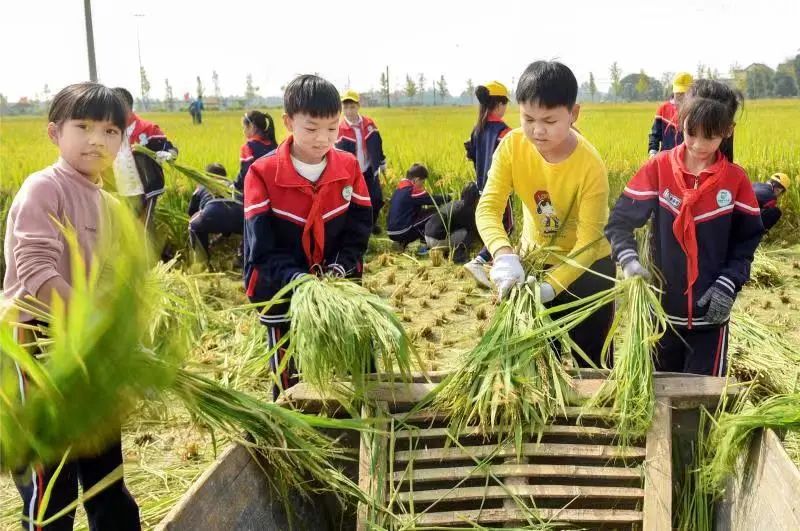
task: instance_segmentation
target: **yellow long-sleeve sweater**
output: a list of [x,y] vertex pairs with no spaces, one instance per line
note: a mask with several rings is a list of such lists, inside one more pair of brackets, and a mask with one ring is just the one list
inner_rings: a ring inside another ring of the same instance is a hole
[[[522,129],[518,128],[506,134],[494,154],[491,169],[476,212],[476,224],[481,237],[491,253],[511,244],[502,224],[502,217],[509,195],[513,192],[521,199],[523,206],[523,222],[521,240],[521,253],[548,246],[559,255],[567,256],[585,268],[589,268],[594,262],[610,254],[610,246],[603,234],[609,213],[608,205],[609,187],[606,168],[595,148],[583,137],[577,133],[577,147],[565,161],[553,164],[546,161],[531,142],[526,138]],[[566,289],[585,271],[580,267],[561,261],[552,254],[546,261],[553,266],[543,280],[551,284],[557,294]]]

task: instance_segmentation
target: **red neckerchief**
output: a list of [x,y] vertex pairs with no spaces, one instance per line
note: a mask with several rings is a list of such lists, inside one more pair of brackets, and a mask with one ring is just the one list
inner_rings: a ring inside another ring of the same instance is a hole
[[724,169],[728,161],[718,151],[716,161],[697,176],[698,181],[703,175],[707,175],[697,188],[687,187],[684,174],[692,175],[685,167],[684,159],[686,148],[684,143],[674,150],[670,159],[674,180],[682,199],[678,214],[673,223],[673,232],[681,248],[686,255],[687,269],[688,325],[691,329],[693,310],[693,286],[699,275],[696,229],[693,209],[696,204],[705,193],[716,186],[725,174]]

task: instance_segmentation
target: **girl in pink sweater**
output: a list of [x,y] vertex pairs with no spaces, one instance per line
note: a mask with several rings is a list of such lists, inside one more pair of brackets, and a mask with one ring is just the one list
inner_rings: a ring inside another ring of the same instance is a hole
[[[55,96],[49,112],[47,134],[59,150],[60,156],[56,163],[28,177],[13,200],[8,217],[4,243],[6,270],[3,286],[4,298],[11,299],[33,296],[48,306],[56,294],[68,304],[72,287],[69,250],[62,232],[54,221],[74,227],[84,260],[90,260],[104,225],[105,202],[109,199],[103,191],[101,174],[111,167],[121,144],[126,123],[125,107],[111,89],[96,83],[81,83],[66,87]],[[55,467],[31,466],[14,477],[23,501],[23,529],[40,529],[32,522],[45,519],[57,513],[78,497],[79,480],[85,492],[123,463],[119,438],[97,456],[83,457],[67,463],[59,475],[44,513],[40,514],[42,497],[53,475]],[[138,506],[120,479],[97,496],[84,503],[91,529],[140,530]],[[74,511],[46,526],[48,530],[71,530],[74,518]],[[18,370],[21,389],[26,385],[24,374]],[[32,316],[20,316],[24,320],[31,320]]]

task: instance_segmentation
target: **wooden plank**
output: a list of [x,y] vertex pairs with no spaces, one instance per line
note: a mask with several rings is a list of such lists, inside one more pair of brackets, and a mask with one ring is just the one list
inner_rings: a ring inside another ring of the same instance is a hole
[[643,508],[643,528],[649,531],[669,531],[672,527],[672,455],[671,404],[669,399],[660,399],[656,403],[652,425],[647,435],[646,442],[646,458],[643,466],[645,481],[644,489],[645,493]]
[[797,503],[797,496],[800,491],[800,471],[787,455],[777,435],[771,429],[757,433],[753,438],[748,453],[738,463],[735,475],[728,481],[725,498],[719,505],[716,530],[743,531],[749,529],[766,529],[778,531],[800,530],[800,507]]
[[[542,443],[527,443],[522,445],[522,455],[544,457],[585,458],[610,459],[617,458],[636,459],[645,457],[645,448],[623,447],[604,445]],[[513,445],[500,448],[496,445],[482,445],[480,446],[468,446],[464,448],[444,448],[398,451],[394,451],[395,462],[403,463],[413,460],[417,462],[426,462],[448,460],[460,460],[472,458],[501,457],[511,457],[516,456],[516,449]]]
[[416,469],[393,472],[393,478],[394,482],[410,481],[419,482],[446,481],[457,481],[466,477],[472,477],[481,478],[489,476],[504,477],[525,476],[534,477],[557,477],[589,479],[618,480],[630,481],[643,478],[641,468],[637,466],[629,467],[592,466],[578,465],[540,465],[536,464],[514,465],[504,464],[478,467],[474,466],[465,466],[425,469]]
[[416,527],[473,523],[488,524],[526,522],[534,515],[540,519],[546,521],[595,524],[632,524],[642,521],[642,512],[632,510],[600,509],[533,509],[529,512],[521,509],[510,510],[504,509],[484,509],[480,510],[469,510],[421,513],[414,516],[401,517],[403,521],[409,524],[413,522]]
[[624,487],[602,487],[559,485],[511,485],[501,486],[464,487],[453,489],[418,490],[410,492],[399,493],[395,499],[399,502],[409,502],[412,498],[414,502],[463,501],[509,498],[513,496],[540,498],[563,498],[630,499],[638,499],[644,497],[644,490],[640,488]]
[[[369,499],[375,500],[382,504],[385,494],[386,484],[378,480],[387,466],[386,450],[387,438],[380,433],[368,432],[362,432],[359,454],[359,473],[358,480],[359,488],[368,495]],[[361,531],[367,531],[370,527],[370,513],[372,509],[364,502],[358,504],[356,530]],[[366,405],[362,407],[362,417],[366,418],[384,415],[387,410],[387,403],[379,402],[374,409]],[[386,431],[386,421],[376,424],[377,431]]]
[[[446,421],[450,418],[448,413],[442,411],[422,410],[411,414],[407,412],[398,413],[394,413],[390,416],[398,421],[401,421],[410,424],[436,422],[442,422]],[[601,419],[613,417],[613,409],[609,407],[587,408],[573,406],[569,406],[564,409],[563,416],[560,411],[557,417],[571,419],[582,417],[588,419]]]
[[[584,437],[597,437],[612,438],[616,437],[617,433],[616,429],[590,426],[556,425],[548,425],[543,428],[542,432],[546,435],[550,435]],[[409,438],[418,439],[436,439],[438,438],[449,439],[450,428],[424,428],[416,429],[412,428],[394,432],[394,438],[399,439]],[[461,437],[476,437],[484,435],[484,431],[476,427],[472,427],[462,431],[459,435]],[[498,429],[488,430],[489,434],[497,433]]]

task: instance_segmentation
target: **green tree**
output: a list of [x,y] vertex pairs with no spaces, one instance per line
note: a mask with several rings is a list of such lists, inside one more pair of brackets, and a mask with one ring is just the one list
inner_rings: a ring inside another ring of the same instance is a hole
[[424,99],[425,87],[426,79],[424,73],[419,73],[417,78],[418,92],[420,95],[420,103],[424,105]]
[[219,76],[216,70],[212,70],[212,80],[214,95],[219,101],[222,97],[219,82]]
[[475,86],[472,79],[471,78],[467,80],[466,90],[465,91],[468,96],[470,100],[470,103],[474,103]]
[[591,101],[594,102],[596,93],[597,93],[597,88],[594,76],[592,72],[590,72],[589,81],[589,90],[591,98]]
[[414,102],[414,98],[417,93],[417,87],[416,82],[412,79],[410,75],[406,74],[406,78],[405,95],[409,98],[412,104]]
[[615,61],[610,68],[611,86],[611,90],[614,95],[615,102],[619,98],[622,92],[622,85],[621,83],[622,71],[617,62]]
[[637,93],[641,99],[645,99],[647,93],[650,87],[649,79],[643,69],[640,72],[638,80],[635,87]]
[[147,109],[148,103],[150,98],[149,97],[151,86],[146,74],[145,68],[142,66],[140,69],[140,79],[141,99],[144,109]]
[[252,102],[258,95],[259,87],[255,86],[253,80],[252,74],[248,73],[246,79],[245,100],[248,102]]
[[797,82],[794,77],[784,72],[779,72],[775,74],[773,81],[773,95],[777,97],[796,97],[798,94],[798,87]]
[[202,81],[199,75],[196,78],[196,82],[197,96],[198,98],[202,98],[204,93],[204,89]]
[[445,98],[449,95],[448,87],[447,83],[443,74],[442,74],[436,84],[438,89],[439,94],[441,98],[442,104]]
[[391,106],[390,105],[389,101],[390,87],[390,82],[388,76],[385,72],[381,72],[380,81],[380,93],[387,102],[387,107]]
[[174,104],[175,100],[172,87],[168,79],[169,78],[165,78],[165,106],[168,111],[174,111]]

